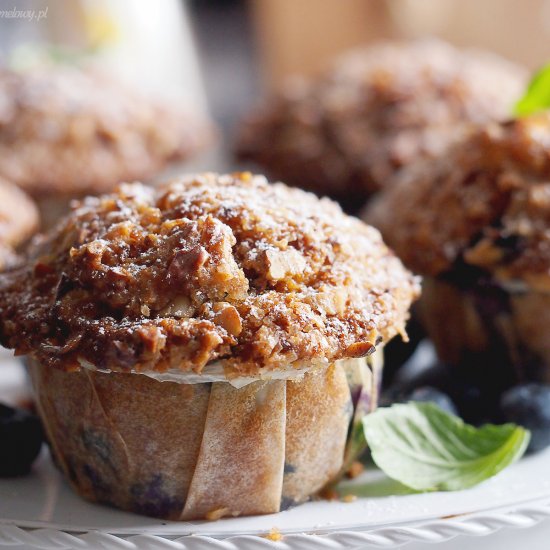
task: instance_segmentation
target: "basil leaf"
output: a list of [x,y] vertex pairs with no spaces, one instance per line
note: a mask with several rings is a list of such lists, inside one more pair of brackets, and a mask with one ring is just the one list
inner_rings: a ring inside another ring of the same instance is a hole
[[363,418],[365,436],[376,465],[390,477],[409,487],[419,491],[438,490],[458,490],[471,487],[493,476],[518,459],[526,450],[531,435],[528,431],[513,424],[495,425],[486,424],[479,428],[466,424],[459,418],[444,411],[432,403],[410,403],[379,409]]
[[525,93],[521,99],[516,103],[513,111],[516,116],[526,116],[550,108],[550,65],[549,63],[536,72],[529,84]]

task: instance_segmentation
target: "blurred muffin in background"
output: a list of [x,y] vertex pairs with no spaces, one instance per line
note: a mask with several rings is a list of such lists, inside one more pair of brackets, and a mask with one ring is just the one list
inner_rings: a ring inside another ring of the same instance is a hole
[[447,363],[474,367],[502,387],[525,380],[550,382],[550,193],[550,112],[502,123],[492,123],[474,131],[440,158],[427,160],[403,172],[394,185],[375,198],[365,218],[380,228],[385,238],[409,268],[424,276],[424,291],[418,306],[420,314],[442,360]]
[[147,180],[160,172],[171,162],[187,159],[209,143],[213,136],[212,124],[181,108],[142,96],[111,77],[94,69],[81,69],[71,66],[50,64],[21,71],[0,68],[0,175],[14,182],[35,198],[41,211],[43,226],[47,228],[63,213],[72,198],[109,191],[120,181]]
[[0,178],[0,270],[9,267],[14,263],[16,258],[15,249],[29,238],[37,228],[39,224],[39,220],[37,208],[30,198],[19,188],[3,179]]
[[405,43],[382,43],[351,52],[337,59],[329,69],[314,80],[294,80],[278,95],[250,115],[244,124],[238,137],[237,152],[240,159],[256,162],[273,176],[293,185],[301,185],[321,195],[328,195],[338,200],[349,212],[356,212],[371,195],[388,184],[397,170],[420,158],[437,155],[460,134],[460,123],[480,123],[506,117],[526,84],[526,72],[520,67],[488,52],[472,50],[459,50],[441,41],[424,40]]

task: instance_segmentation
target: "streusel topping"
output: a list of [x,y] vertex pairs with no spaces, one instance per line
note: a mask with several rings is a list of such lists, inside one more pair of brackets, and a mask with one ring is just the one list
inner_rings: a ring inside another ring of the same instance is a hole
[[493,54],[474,50],[460,50],[437,39],[398,43],[386,42],[353,51],[338,58],[322,75],[313,79],[289,82],[282,92],[250,115],[242,129],[238,150],[243,159],[255,161],[273,176],[294,185],[336,198],[351,211],[357,211],[371,194],[389,185],[397,170],[423,157],[436,156],[461,135],[461,127],[466,123],[481,123],[508,117],[512,106],[524,89],[527,75],[524,69]]
[[148,98],[130,89],[111,77],[92,69],[80,69],[68,66],[46,66],[19,72],[0,67],[0,175],[19,185],[35,197],[53,193],[71,195],[111,191],[118,182],[149,178],[165,167],[168,162],[186,158],[204,146],[212,138],[212,129],[205,120],[170,104]]
[[98,368],[122,371],[179,369],[199,372],[208,362],[221,361],[230,373],[245,374],[291,366],[301,367],[366,355],[374,346],[403,331],[409,305],[418,294],[418,282],[383,243],[378,231],[343,213],[335,203],[281,184],[269,185],[263,177],[246,173],[230,175],[203,174],[174,181],[155,190],[138,184],[121,185],[113,194],[84,200],[49,236],[29,250],[25,264],[0,276],[0,341],[6,346],[60,368],[77,369],[84,360]]
[[404,173],[397,184],[381,196],[366,214],[366,219],[381,229],[384,237],[410,268],[424,275],[442,275],[458,263],[474,266],[489,272],[502,281],[523,281],[533,288],[550,290],[550,113],[544,113],[499,124],[493,123],[474,132],[440,158],[422,163]]

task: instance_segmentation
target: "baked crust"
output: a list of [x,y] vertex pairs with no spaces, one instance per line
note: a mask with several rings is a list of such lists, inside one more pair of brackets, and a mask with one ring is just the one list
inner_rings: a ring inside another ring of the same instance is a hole
[[0,174],[22,187],[35,197],[54,194],[73,196],[110,191],[120,182],[148,178],[163,169],[168,162],[187,158],[211,140],[213,131],[209,123],[179,109],[141,96],[110,77],[93,69],[82,69],[66,66],[43,66],[20,72],[0,67]]
[[38,224],[38,212],[36,206],[26,194],[14,185],[1,178],[0,179],[0,270],[13,265],[16,259],[14,248],[29,238],[37,228]]
[[365,219],[380,228],[386,240],[410,268],[424,275],[436,276],[452,270],[457,264],[475,266],[491,273],[495,279],[505,282],[523,281],[530,289],[550,290],[550,241],[550,113],[545,112],[525,118],[499,123],[492,123],[473,132],[440,158],[422,163],[405,171],[396,185],[381,195],[366,213]]
[[251,115],[244,123],[237,146],[239,157],[259,163],[272,177],[336,198],[351,211],[356,211],[371,194],[387,186],[396,171],[421,157],[436,156],[461,133],[456,128],[465,122],[480,123],[509,116],[511,104],[520,96],[528,76],[522,68],[486,52],[471,50],[458,50],[443,42],[431,40],[404,43],[382,43],[349,53],[336,60],[332,66],[315,80],[292,80],[281,93]]
[[378,344],[403,331],[409,305],[419,292],[418,282],[383,243],[378,231],[347,215],[333,202],[280,184],[269,185],[263,177],[246,173],[230,175],[205,174],[176,180],[156,190],[137,184],[120,186],[113,194],[84,200],[49,236],[29,250],[23,265],[0,276],[0,342],[22,354],[31,354],[43,364],[68,370],[79,369],[83,361],[103,370],[136,371],[178,369],[199,372],[209,361],[222,360],[228,375],[257,373],[290,366],[308,367],[367,354]]

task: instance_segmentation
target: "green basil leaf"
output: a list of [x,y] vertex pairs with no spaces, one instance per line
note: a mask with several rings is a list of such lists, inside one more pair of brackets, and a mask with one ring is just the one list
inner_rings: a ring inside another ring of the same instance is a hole
[[515,105],[513,113],[517,116],[526,116],[544,110],[550,109],[550,63],[537,71],[530,82],[524,95]]
[[376,465],[390,477],[411,488],[419,491],[438,490],[458,490],[471,487],[493,476],[518,459],[526,450],[530,436],[530,432],[513,424],[495,425],[486,424],[479,428],[466,424],[459,418],[444,411],[432,403],[421,403],[412,402],[379,409],[363,418],[365,436]]

